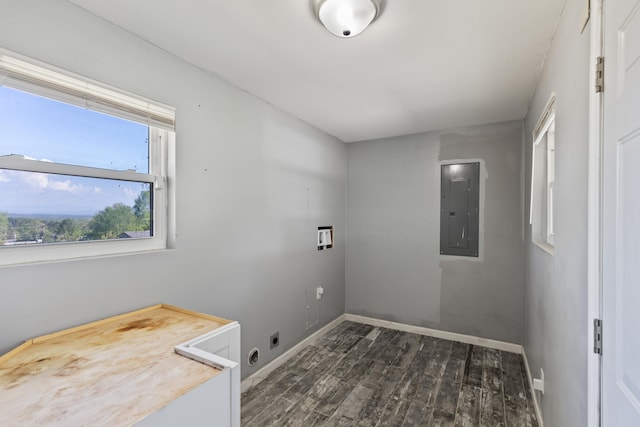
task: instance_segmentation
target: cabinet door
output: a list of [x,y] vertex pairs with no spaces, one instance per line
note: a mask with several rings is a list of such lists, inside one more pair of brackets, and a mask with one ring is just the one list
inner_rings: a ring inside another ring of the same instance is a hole
[[136,423],[136,427],[169,427],[182,426],[197,427],[201,426],[218,427],[226,427],[235,426],[232,419],[230,400],[231,380],[232,369],[225,369],[217,376],[180,397],[161,409]]

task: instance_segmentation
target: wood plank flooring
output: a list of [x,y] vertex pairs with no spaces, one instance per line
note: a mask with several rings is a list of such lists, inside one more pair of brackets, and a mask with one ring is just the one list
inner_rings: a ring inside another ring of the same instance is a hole
[[310,345],[242,395],[242,426],[262,426],[527,426],[538,427],[522,356],[517,354],[425,336],[346,321],[332,330],[314,345]]

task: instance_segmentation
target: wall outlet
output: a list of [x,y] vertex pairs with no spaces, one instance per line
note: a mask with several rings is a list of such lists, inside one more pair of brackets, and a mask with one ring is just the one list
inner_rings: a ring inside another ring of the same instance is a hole
[[270,336],[270,349],[272,349],[276,348],[279,344],[279,333],[277,330],[275,333]]
[[317,300],[320,300],[322,298],[324,291],[323,287],[319,286],[318,288],[317,286],[317,291],[316,296]]

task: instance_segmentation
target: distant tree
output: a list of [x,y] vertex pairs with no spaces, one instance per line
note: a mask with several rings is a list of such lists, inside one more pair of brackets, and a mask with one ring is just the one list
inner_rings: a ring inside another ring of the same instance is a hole
[[126,231],[133,231],[139,229],[137,218],[132,207],[120,203],[116,203],[110,207],[108,207],[96,214],[88,224],[89,232],[88,236],[92,239],[111,239],[116,238],[122,233]]
[[55,231],[58,236],[68,236],[72,235],[75,231],[75,224],[71,219],[67,218],[60,221],[56,223]]
[[18,217],[9,217],[9,227],[16,236],[19,241],[34,241],[39,239],[42,231],[46,228],[46,224],[42,220],[34,218]]
[[75,221],[69,218],[65,218],[55,224],[55,228],[51,227],[55,232],[57,241],[71,241],[78,240],[82,232],[77,221]]
[[3,244],[7,238],[8,228],[8,215],[5,213],[0,213],[0,244]]
[[135,216],[138,222],[138,228],[141,230],[148,230],[150,225],[150,191],[142,191],[138,197],[135,200],[133,208]]

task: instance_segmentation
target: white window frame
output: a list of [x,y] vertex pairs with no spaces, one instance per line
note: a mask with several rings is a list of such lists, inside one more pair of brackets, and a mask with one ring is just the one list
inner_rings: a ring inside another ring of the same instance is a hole
[[552,246],[555,244],[554,218],[554,201],[555,179],[555,111],[550,119],[550,126],[546,129],[547,149],[546,167],[547,189],[546,198],[547,198],[546,221],[546,243]]
[[118,90],[102,84],[2,50],[0,54],[0,85],[9,87],[144,124],[149,125],[149,173],[145,174],[129,170],[121,171],[27,159],[20,155],[0,155],[0,169],[130,181],[151,184],[153,195],[153,236],[146,238],[99,240],[0,247],[0,266],[114,255],[160,250],[172,247],[175,234],[173,179],[175,172],[175,110],[171,107]]
[[555,243],[554,214],[555,184],[555,96],[553,93],[542,115],[539,120],[533,133],[531,177],[530,222],[532,229],[532,240],[538,247],[553,255]]

